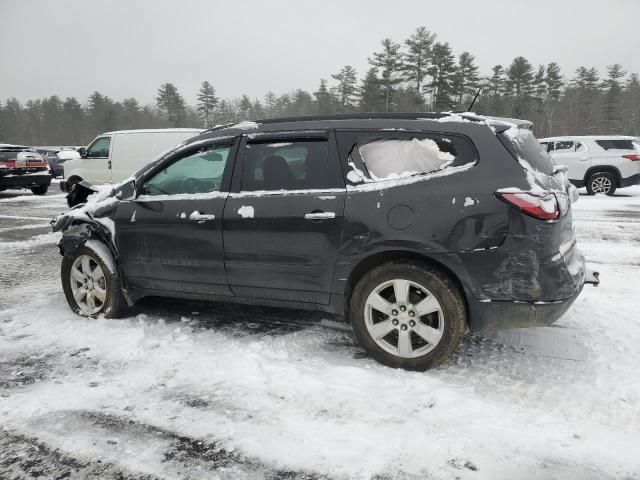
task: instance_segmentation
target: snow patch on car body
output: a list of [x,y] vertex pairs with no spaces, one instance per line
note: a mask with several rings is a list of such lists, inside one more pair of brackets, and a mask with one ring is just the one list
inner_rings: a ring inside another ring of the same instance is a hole
[[358,185],[347,185],[347,192],[363,192],[379,190],[384,190],[395,187],[407,185],[430,180],[436,178],[440,178],[460,173],[475,167],[475,162],[454,167],[448,167],[439,171],[414,175],[413,176],[393,179],[387,179],[374,182],[372,181]]
[[254,207],[252,206],[242,206],[238,209],[237,213],[243,218],[254,218]]
[[253,121],[242,121],[231,126],[230,128],[244,130],[255,130],[259,128],[260,124]]
[[344,193],[346,189],[331,188],[333,189],[307,189],[287,190],[283,189],[277,190],[260,190],[230,193],[228,197],[232,198],[257,197],[267,196],[280,195],[286,196],[289,195],[312,194],[337,193]]
[[211,192],[207,193],[185,193],[181,194],[161,195],[141,195],[137,197],[136,201],[160,201],[183,200],[202,200],[218,198],[225,198],[228,194],[228,192]]

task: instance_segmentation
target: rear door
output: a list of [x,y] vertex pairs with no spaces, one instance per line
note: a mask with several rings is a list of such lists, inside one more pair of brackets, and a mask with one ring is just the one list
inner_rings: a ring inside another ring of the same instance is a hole
[[223,142],[202,144],[173,155],[145,175],[137,189],[141,194],[134,200],[121,202],[116,214],[116,244],[127,280],[132,286],[152,290],[210,295],[232,295],[227,283],[224,266],[222,227],[223,212],[238,142],[231,139]]
[[568,177],[572,180],[583,180],[585,173],[591,165],[590,155],[584,142],[577,140],[552,141],[553,148],[550,153],[555,162],[560,165],[565,165],[568,169]]
[[299,133],[281,133],[265,135],[252,139],[244,137],[234,174],[232,191],[225,206],[224,225],[225,262],[229,284],[233,293],[241,297],[273,299],[323,304],[328,304],[343,221],[345,187],[337,156],[335,140],[332,132],[318,131]]

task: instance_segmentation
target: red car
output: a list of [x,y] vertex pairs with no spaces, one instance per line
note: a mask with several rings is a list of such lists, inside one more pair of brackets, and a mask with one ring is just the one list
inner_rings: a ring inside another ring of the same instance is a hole
[[46,194],[52,178],[50,167],[45,159],[38,153],[30,147],[5,144],[0,144],[0,191],[12,188],[30,189],[35,195],[42,195]]

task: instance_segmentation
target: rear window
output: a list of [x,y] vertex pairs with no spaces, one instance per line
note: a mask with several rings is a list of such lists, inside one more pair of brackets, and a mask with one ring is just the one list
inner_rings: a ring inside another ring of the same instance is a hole
[[26,158],[28,158],[33,155],[37,159],[41,159],[41,156],[35,152],[33,152],[26,150],[12,150],[8,151],[0,151],[0,161],[15,161],[19,154],[23,155],[28,154]]
[[475,163],[477,159],[473,148],[468,142],[461,138],[436,135],[419,136],[421,137],[379,138],[357,143],[352,156],[356,150],[373,181],[397,178],[430,173],[452,167]]
[[515,133],[513,127],[508,130],[500,134],[499,137],[510,151],[519,159],[523,160],[532,166],[534,169],[549,175],[553,174],[554,166],[554,162],[544,147],[538,141],[533,134],[531,130],[519,127]]
[[636,144],[632,140],[618,139],[607,139],[603,140],[596,140],[596,142],[599,146],[605,150],[632,150],[636,149]]

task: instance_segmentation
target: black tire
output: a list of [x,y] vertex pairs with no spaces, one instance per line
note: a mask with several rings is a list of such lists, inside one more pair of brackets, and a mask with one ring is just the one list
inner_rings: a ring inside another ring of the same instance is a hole
[[[108,318],[119,318],[126,312],[127,305],[121,290],[121,283],[118,274],[111,272],[100,256],[92,249],[86,246],[82,246],[70,255],[64,255],[61,266],[61,278],[63,290],[67,301],[72,310],[79,315],[94,317],[102,315]],[[94,262],[100,266],[104,274],[106,295],[105,299],[99,311],[92,314],[88,314],[82,311],[73,295],[71,287],[71,269],[75,260],[81,255],[88,255]]]
[[40,186],[31,188],[32,193],[36,195],[44,195],[47,193],[48,189],[48,185],[42,185]]
[[586,183],[586,188],[589,195],[594,195],[600,193],[604,193],[609,196],[613,196],[617,188],[617,182],[616,178],[613,174],[606,172],[596,172],[590,176]]
[[[418,371],[424,371],[439,366],[452,355],[466,330],[467,322],[465,303],[457,287],[449,277],[433,267],[400,261],[394,261],[382,265],[370,271],[357,283],[349,300],[348,316],[356,336],[360,344],[372,358],[389,367]],[[428,289],[441,306],[444,319],[444,329],[441,339],[433,349],[421,356],[413,358],[406,358],[390,353],[377,344],[368,331],[365,318],[366,301],[370,293],[380,285],[394,279],[402,279],[414,282]]]

